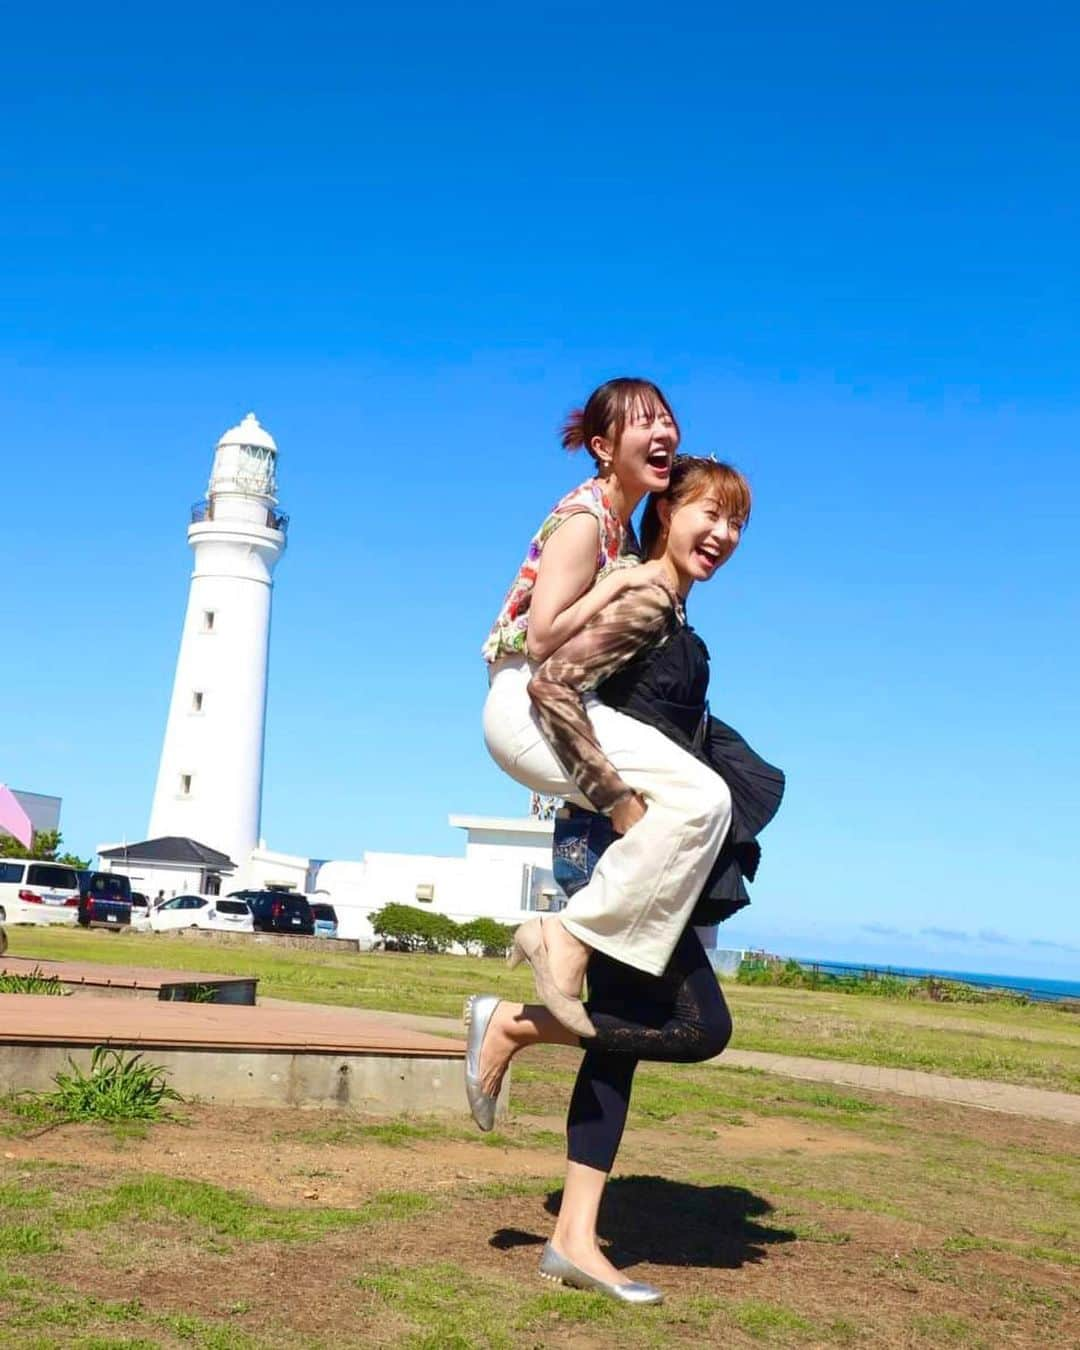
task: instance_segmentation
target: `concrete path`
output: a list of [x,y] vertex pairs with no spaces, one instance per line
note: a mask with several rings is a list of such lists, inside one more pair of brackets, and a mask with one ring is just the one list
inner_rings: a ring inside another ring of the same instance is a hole
[[904,1069],[750,1051],[732,1050],[709,1062],[722,1067],[749,1068],[799,1079],[925,1098],[1001,1112],[1080,1125],[1080,1095],[981,1080],[973,1080]]
[[[797,1079],[923,1098],[1001,1112],[1080,1125],[1080,1095],[980,1080],[974,1080],[889,1067],[859,1065],[847,1062],[731,1049],[709,1063],[721,1067],[755,1069]],[[404,1013],[374,1012],[357,1009],[334,1009],[340,1012],[429,1033],[462,1034],[458,1019]],[[260,999],[260,1003],[288,1007],[288,1001],[270,998]]]

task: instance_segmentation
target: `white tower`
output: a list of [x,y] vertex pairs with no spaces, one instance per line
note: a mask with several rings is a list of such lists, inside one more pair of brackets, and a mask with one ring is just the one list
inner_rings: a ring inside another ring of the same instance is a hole
[[184,836],[228,854],[241,870],[259,839],[272,572],[285,547],[288,518],[276,511],[276,444],[251,412],[218,441],[206,499],[193,506],[188,534],[195,561],[148,833],[149,838]]

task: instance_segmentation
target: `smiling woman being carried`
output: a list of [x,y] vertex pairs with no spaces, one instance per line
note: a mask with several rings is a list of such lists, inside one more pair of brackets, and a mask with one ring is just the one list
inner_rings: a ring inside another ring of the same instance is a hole
[[621,379],[600,387],[564,427],[563,445],[588,448],[598,473],[561,500],[536,533],[483,650],[490,667],[490,688],[484,711],[484,739],[493,758],[509,775],[534,791],[560,796],[608,814],[619,837],[604,855],[589,882],[559,917],[519,928],[516,953],[531,960],[541,999],[568,1028],[587,1037],[594,1030],[579,999],[589,954],[596,950],[652,975],[663,970],[722,845],[731,819],[731,798],[723,779],[659,731],[606,706],[590,694],[579,707],[603,760],[615,773],[577,779],[548,737],[559,717],[542,720],[529,688],[538,664],[584,630],[602,620],[610,643],[613,613],[624,653],[659,640],[681,622],[677,579],[660,557],[642,565],[629,517],[647,492],[664,493],[680,435],[675,418],[661,391],[648,381]]

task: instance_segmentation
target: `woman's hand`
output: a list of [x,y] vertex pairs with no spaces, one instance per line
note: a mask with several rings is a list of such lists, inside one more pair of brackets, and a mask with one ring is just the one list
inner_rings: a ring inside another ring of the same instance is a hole
[[621,835],[625,834],[645,816],[647,808],[644,797],[640,793],[634,792],[619,800],[611,810],[609,818],[615,831]]
[[660,583],[668,590],[672,590],[672,583],[669,573],[661,560],[653,560],[636,565],[619,568],[614,574],[620,581],[620,591],[632,590],[643,586]]

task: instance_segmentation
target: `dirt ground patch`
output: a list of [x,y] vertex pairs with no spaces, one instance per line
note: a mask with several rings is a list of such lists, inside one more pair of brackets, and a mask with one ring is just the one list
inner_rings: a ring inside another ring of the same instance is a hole
[[535,1267],[559,1206],[566,1064],[553,1053],[516,1095],[524,1107],[487,1143],[466,1122],[381,1120],[337,1113],[183,1106],[181,1120],[152,1126],[143,1137],[121,1138],[98,1126],[67,1126],[0,1139],[0,1346],[84,1344],[56,1327],[65,1316],[97,1345],[207,1346],[220,1350],[333,1350],[346,1346],[519,1350],[550,1346],[585,1350],[649,1350],[660,1345],[945,1347],[1073,1349],[1077,1250],[1074,1239],[1076,1131],[1066,1126],[881,1094],[843,1093],[739,1071],[656,1069],[642,1075],[639,1098],[603,1208],[600,1233],[615,1263],[666,1290],[665,1307],[635,1316],[591,1296],[554,1291],[538,1280]]
[[[318,1135],[335,1131],[335,1118],[289,1110],[196,1106],[183,1109],[184,1121],[159,1124],[146,1138],[104,1138],[98,1126],[69,1123],[32,1137],[6,1141],[0,1153],[9,1163],[30,1160],[63,1164],[93,1155],[95,1171],[105,1178],[150,1172],[177,1178],[191,1178],[245,1192],[271,1205],[308,1201],[349,1206],[387,1189],[448,1189],[463,1181],[557,1177],[563,1165],[560,1146],[537,1149],[511,1142],[503,1146],[485,1144],[481,1138],[425,1137],[424,1130],[441,1128],[417,1124],[418,1134],[388,1145],[375,1137],[338,1141]],[[838,1130],[779,1119],[761,1119],[751,1127],[723,1125],[703,1130],[696,1146],[716,1156],[739,1158],[781,1153],[833,1154],[858,1151],[889,1152],[889,1147]],[[664,1156],[672,1144],[670,1132],[645,1129],[627,1139],[623,1167]],[[517,1117],[517,1129],[526,1140],[534,1130],[556,1136],[564,1124],[559,1117]],[[349,1117],[358,1130],[381,1128],[379,1118]]]
[[[6,1159],[65,1163],[93,1151],[95,1169],[105,1177],[151,1172],[177,1178],[192,1178],[244,1192],[272,1205],[293,1204],[306,1200],[336,1205],[356,1203],[387,1189],[446,1187],[463,1178],[484,1180],[507,1176],[549,1176],[558,1170],[557,1158],[527,1147],[500,1149],[465,1140],[420,1138],[389,1146],[374,1139],[340,1143],[319,1139],[282,1139],[281,1134],[316,1130],[329,1121],[295,1112],[231,1108],[194,1107],[184,1110],[185,1122],[157,1125],[148,1138],[111,1140],[103,1147],[100,1129],[89,1125],[65,1125],[34,1138],[7,1142],[2,1153]],[[364,1123],[377,1127],[377,1118],[372,1118]]]

